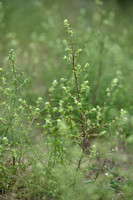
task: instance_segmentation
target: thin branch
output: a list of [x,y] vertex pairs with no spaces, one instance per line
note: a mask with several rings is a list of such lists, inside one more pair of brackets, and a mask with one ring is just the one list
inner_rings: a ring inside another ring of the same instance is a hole
[[[72,60],[73,70],[75,81],[76,88],[77,90],[78,98],[78,102],[80,102],[80,91],[78,85],[78,80],[77,75],[75,69],[75,55],[73,43],[72,38],[72,36],[70,36],[70,40],[72,52]],[[80,111],[81,125],[82,130],[83,134],[83,150],[85,147],[85,136],[86,136],[84,124],[84,118],[82,112]]]

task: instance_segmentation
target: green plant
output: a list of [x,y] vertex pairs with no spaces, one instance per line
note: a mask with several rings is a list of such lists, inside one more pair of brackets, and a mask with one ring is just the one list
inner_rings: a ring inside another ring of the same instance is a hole
[[[65,199],[90,199],[94,200],[107,199],[116,199],[123,198],[124,194],[129,197],[131,193],[132,182],[125,172],[126,168],[125,164],[130,165],[129,159],[123,146],[126,148],[127,143],[125,127],[128,122],[129,115],[122,107],[124,103],[119,104],[118,97],[123,91],[122,102],[123,102],[125,92],[123,84],[124,80],[123,75],[121,71],[113,72],[108,80],[101,81],[103,76],[107,79],[104,64],[107,64],[106,58],[110,58],[111,52],[113,48],[118,50],[118,59],[116,55],[114,63],[120,62],[123,63],[122,50],[117,45],[112,47],[112,38],[106,36],[105,29],[113,26],[112,17],[106,21],[105,13],[100,10],[99,11],[102,16],[100,23],[102,24],[103,28],[100,34],[89,28],[85,28],[88,22],[84,20],[85,14],[83,9],[81,13],[82,26],[86,31],[84,37],[81,37],[83,33],[79,30],[79,38],[75,36],[67,20],[63,21],[67,34],[67,40],[63,40],[63,44],[67,53],[64,57],[66,69],[68,76],[59,80],[54,80],[51,86],[48,90],[48,95],[46,103],[41,96],[37,98],[30,92],[34,97],[29,104],[31,97],[26,99],[26,94],[29,95],[25,90],[27,79],[25,79],[21,70],[15,63],[14,51],[11,49],[9,55],[9,59],[11,63],[11,68],[8,67],[0,68],[1,75],[0,80],[1,85],[0,90],[1,95],[0,136],[0,173],[1,177],[0,184],[0,190],[2,195],[16,193],[16,197],[11,198],[34,199]],[[31,52],[26,51],[22,54],[18,50],[18,61],[22,57],[23,62],[27,65],[30,63],[35,70],[40,70],[39,65],[42,61],[39,41],[46,43],[49,37],[46,33],[45,38],[41,33],[40,37],[34,32],[30,46]],[[55,45],[50,40],[47,44],[47,67],[51,63],[58,63],[58,54],[62,52],[61,40],[59,39]],[[49,32],[54,25],[54,19],[50,18],[44,26],[45,30]],[[11,42],[15,40],[16,35],[9,34]],[[32,83],[32,76],[29,84],[36,86],[37,82]],[[29,61],[29,54],[33,57],[32,61]],[[92,38],[91,42],[88,38],[88,34]],[[109,80],[116,76],[111,82],[110,85]],[[113,62],[109,61],[109,68]],[[128,141],[132,143],[132,136]],[[100,1],[96,3],[101,7]],[[81,45],[84,49],[77,48]],[[58,48],[58,53],[53,48]],[[63,66],[61,61],[58,66]],[[51,31],[50,37],[54,37]],[[97,67],[93,70],[92,65]],[[17,46],[20,44],[13,42]]]

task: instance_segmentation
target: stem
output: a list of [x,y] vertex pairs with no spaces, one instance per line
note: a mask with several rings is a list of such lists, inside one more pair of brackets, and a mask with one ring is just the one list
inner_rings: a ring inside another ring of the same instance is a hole
[[[78,79],[75,69],[75,56],[73,44],[72,40],[72,36],[70,36],[71,45],[72,53],[72,60],[73,70],[75,81],[76,88],[77,90],[78,98],[78,102],[80,102],[80,91],[78,85]],[[80,111],[81,125],[82,130],[83,134],[83,151],[85,148],[85,142],[86,138],[85,135],[86,137],[84,123],[84,118],[82,112],[83,111]]]
[[80,168],[81,162],[84,154],[84,150],[83,149],[82,154],[78,162],[77,172]]
[[12,59],[12,67],[14,79],[14,85],[16,94],[17,92],[17,83],[16,80],[17,82],[17,77],[15,69],[15,61],[16,60]]

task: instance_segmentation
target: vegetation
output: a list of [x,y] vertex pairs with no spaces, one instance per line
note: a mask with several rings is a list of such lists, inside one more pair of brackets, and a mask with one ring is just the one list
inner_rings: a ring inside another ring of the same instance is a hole
[[[21,34],[17,37],[17,33],[9,32],[5,22],[9,25],[5,18],[6,7],[8,4],[0,4],[0,52],[1,56],[0,67],[0,152],[0,199],[22,199],[67,200],[88,200],[107,200],[132,199],[133,175],[132,165],[133,163],[132,149],[133,139],[132,130],[133,126],[132,87],[133,76],[132,73],[132,28],[128,29],[122,25],[117,26],[117,21],[114,12],[105,11],[102,1],[96,0],[94,10],[94,15],[89,23],[85,9],[81,9],[73,29],[66,18],[64,21],[64,30],[62,24],[56,23],[61,18],[60,15],[55,16],[50,14],[58,11],[58,6],[54,6],[46,12],[45,17],[41,22],[41,27],[36,32],[28,33],[31,37],[29,43],[25,38],[23,42]],[[34,5],[42,12],[43,5],[40,1],[33,1]],[[7,58],[8,49],[11,49]],[[75,18],[72,17],[72,25]],[[24,44],[28,44],[26,48]]]

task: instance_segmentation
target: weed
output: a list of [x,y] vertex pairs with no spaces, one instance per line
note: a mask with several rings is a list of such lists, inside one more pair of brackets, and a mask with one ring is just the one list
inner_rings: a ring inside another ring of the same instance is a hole
[[[0,118],[0,192],[2,197],[8,199],[8,195],[15,199],[59,199],[64,200],[71,199],[82,200],[90,199],[94,200],[107,199],[131,199],[132,191],[132,171],[130,168],[132,161],[132,157],[129,152],[127,154],[127,144],[132,144],[132,135],[127,134],[131,110],[128,103],[128,112],[124,110],[125,95],[124,78],[123,76],[124,70],[119,70],[119,65],[123,65],[123,51],[121,47],[122,41],[115,43],[116,39],[116,35],[108,36],[108,33],[114,24],[114,15],[110,13],[107,17],[103,10],[101,1],[96,1],[98,8],[99,22],[95,16],[94,18],[97,22],[96,28],[101,32],[87,28],[87,21],[85,18],[85,10],[81,10],[81,15],[78,22],[83,22],[82,27],[85,31],[84,38],[80,29],[76,35],[69,24],[68,20],[63,20],[67,35],[67,39],[62,41],[60,38],[55,43],[50,40],[44,50],[39,42],[45,43],[48,39],[49,35],[42,34],[39,36],[33,32],[30,47],[30,51],[21,52],[15,33],[6,34],[6,39],[11,40],[8,45],[14,44],[18,58],[15,59],[14,50],[10,49],[8,65],[6,56],[3,60],[4,67],[0,69],[0,90],[1,102],[0,107],[1,111]],[[29,86],[34,89],[38,86],[35,80],[33,84],[32,78],[39,77],[42,82],[40,63],[42,64],[45,60],[46,66],[50,66],[55,63],[66,68],[69,74],[64,78],[58,75],[57,80],[54,80],[47,91],[47,98],[41,97],[26,91]],[[31,62],[33,67],[30,79],[28,83],[20,66],[16,64],[20,59],[26,66]],[[43,24],[45,31],[54,28],[53,18],[48,18],[48,21]],[[64,63],[58,59],[58,55],[62,56],[63,44],[65,47]],[[119,63],[116,73],[112,66]],[[122,37],[126,42],[127,38],[126,33],[123,33]],[[108,70],[104,67],[110,59]],[[45,53],[44,59],[41,55],[42,48]],[[0,19],[0,27],[2,27],[2,14]],[[111,60],[112,53],[117,52]],[[54,37],[51,31],[50,37]],[[30,61],[29,56],[34,59]],[[112,72],[110,76],[107,71]],[[77,46],[81,45],[82,49]]]

